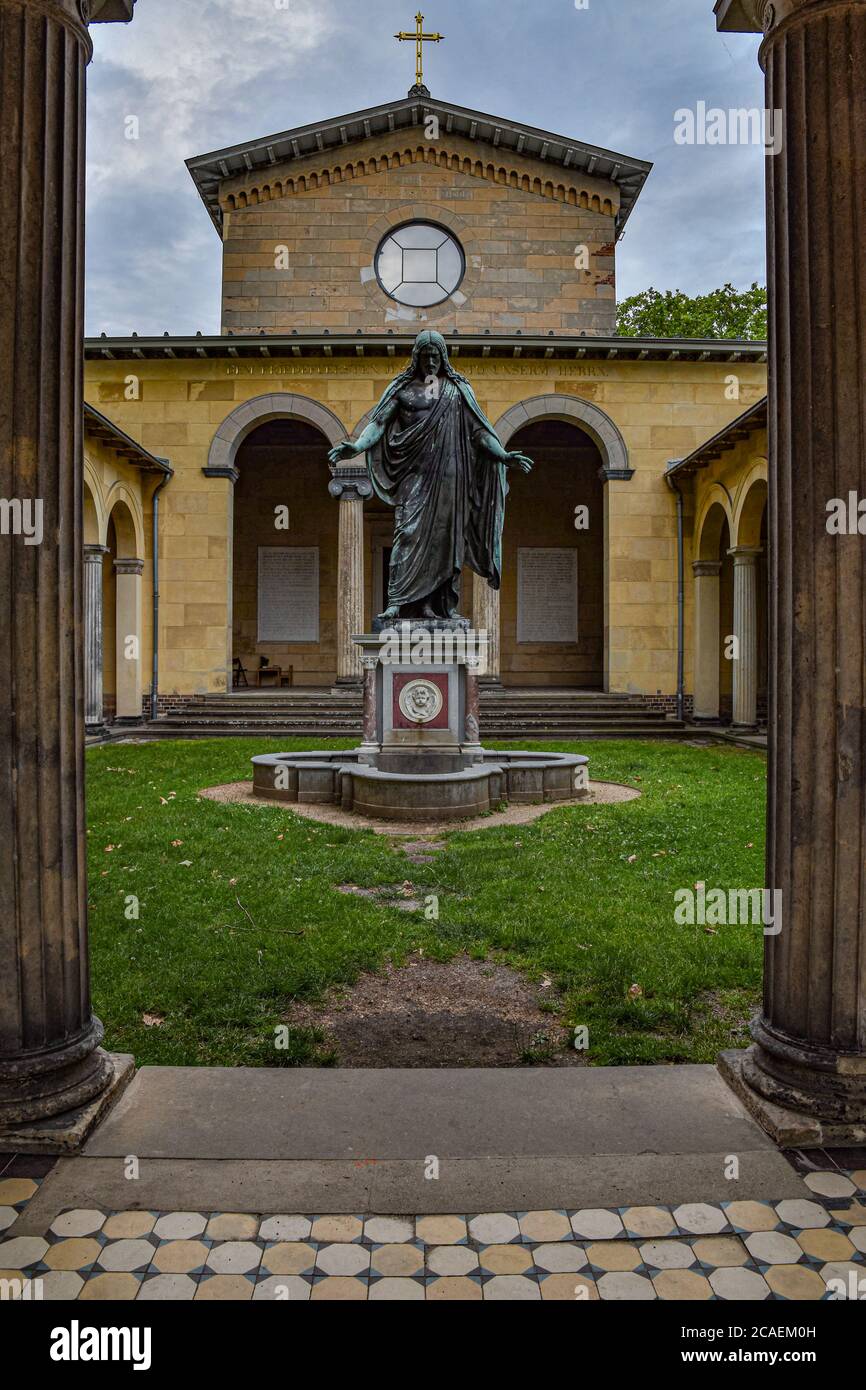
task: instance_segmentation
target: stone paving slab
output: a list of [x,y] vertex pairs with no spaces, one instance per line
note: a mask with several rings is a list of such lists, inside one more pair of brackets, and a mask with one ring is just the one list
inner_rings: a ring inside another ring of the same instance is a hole
[[376,1161],[417,1160],[426,1154],[463,1159],[566,1157],[593,1155],[777,1153],[771,1142],[710,1064],[672,1067],[445,1069],[388,1069],[142,1068],[111,1114],[83,1150],[90,1158],[136,1154],[139,1158]]
[[[286,1208],[362,1214],[471,1211],[488,1208],[523,1209],[645,1204],[730,1199],[732,1184],[725,1176],[729,1152],[699,1155],[609,1155],[532,1159],[447,1160],[440,1163],[438,1180],[427,1180],[424,1160],[333,1162],[226,1160],[147,1160],[142,1164],[139,1178],[131,1184],[122,1159],[78,1157],[60,1160],[21,1219],[23,1229],[42,1229],[64,1208],[100,1206],[182,1210],[195,1207],[206,1190],[212,1209],[281,1212]],[[739,1153],[740,1173],[735,1189],[743,1200],[791,1199],[803,1194],[802,1180],[778,1153]]]
[[0,1284],[5,1299],[25,1296],[58,1301],[259,1301],[837,1301],[866,1294],[866,1169],[848,1172],[835,1168],[799,1179],[799,1196],[774,1202],[733,1200],[576,1209],[558,1208],[402,1217],[286,1212],[274,1215],[212,1209],[112,1211],[105,1206],[79,1207],[60,1212],[40,1233],[22,1234],[21,1224],[38,1196],[39,1182],[20,1178],[0,1182],[0,1209],[14,1214],[0,1242]]

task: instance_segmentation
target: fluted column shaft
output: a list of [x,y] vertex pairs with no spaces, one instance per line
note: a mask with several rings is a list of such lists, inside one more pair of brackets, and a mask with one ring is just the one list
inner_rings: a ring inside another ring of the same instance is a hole
[[758,650],[757,639],[757,557],[761,553],[759,548],[737,547],[729,551],[734,563],[733,586],[733,625],[736,644],[733,661],[733,725],[749,729],[756,727],[757,717]]
[[719,719],[720,601],[720,581],[721,561],[697,561],[693,563],[694,585],[694,718],[699,719]]
[[98,1047],[103,1028],[91,1015],[87,951],[83,777],[84,707],[82,597],[82,232],[84,153],[84,80],[90,40],[76,0],[0,0],[0,164],[3,170],[3,197],[0,201],[0,359],[4,362],[3,408],[0,412],[0,496],[42,500],[43,543],[29,546],[17,535],[0,540],[3,601],[0,605],[0,664],[7,676],[0,684],[0,1129],[59,1113],[95,1097],[113,1078],[112,1062]]
[[104,711],[103,686],[104,650],[103,597],[103,558],[108,552],[107,547],[99,545],[85,545],[84,550],[84,707],[85,725],[89,730],[102,727]]
[[335,468],[329,488],[331,495],[339,499],[337,607],[337,684],[356,684],[362,680],[361,650],[352,639],[364,631],[364,499],[373,492],[365,471],[356,466],[348,469]]
[[486,633],[486,643],[484,664],[478,675],[482,682],[497,683],[501,681],[500,595],[500,591],[493,589],[487,581],[476,574],[473,579],[473,609],[472,626],[477,633]]
[[866,169],[866,0],[749,0],[746,9],[753,26],[767,29],[761,52],[768,108],[783,112],[783,148],[767,160],[770,309],[770,748],[767,882],[782,893],[783,929],[766,937],[763,1016],[752,1026],[755,1043],[743,1063],[744,1078],[758,1095],[812,1118],[833,1141],[866,1133],[866,690],[866,549],[861,535],[829,533],[827,505],[833,498],[866,497],[866,278],[863,247]]

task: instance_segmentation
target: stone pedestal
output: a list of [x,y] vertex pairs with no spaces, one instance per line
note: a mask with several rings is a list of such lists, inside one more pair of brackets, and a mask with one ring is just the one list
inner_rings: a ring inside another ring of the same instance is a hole
[[766,107],[783,113],[783,150],[767,160],[770,311],[770,752],[767,884],[782,893],[782,932],[766,938],[763,1012],[753,1026],[754,1046],[724,1064],[740,1092],[767,1129],[801,1143],[857,1143],[866,1138],[866,659],[866,550],[862,536],[827,533],[827,502],[853,494],[866,498],[866,298],[863,265],[863,210],[866,206],[866,0],[718,0],[720,27],[766,31],[760,58],[766,74]]
[[702,561],[693,563],[694,586],[694,720],[718,721],[719,716],[719,672],[720,650],[719,600],[721,561]]
[[408,621],[381,633],[357,635],[354,640],[360,651],[364,669],[364,716],[363,753],[380,757],[384,754],[396,765],[400,760],[420,771],[421,759],[430,762],[426,770],[447,770],[445,764],[480,758],[477,669],[479,641],[474,631],[417,626]]
[[7,1147],[27,1147],[26,1127],[56,1117],[45,1147],[63,1147],[65,1133],[81,1133],[81,1114],[116,1081],[112,1060],[99,1047],[103,1027],[91,1014],[87,936],[83,783],[84,679],[82,571],[100,575],[102,556],[82,565],[82,276],[83,272],[84,78],[91,45],[77,0],[0,0],[0,55],[3,97],[0,116],[4,195],[0,208],[4,269],[0,282],[0,353],[10,375],[0,422],[0,497],[42,500],[45,542],[31,547],[14,535],[2,539],[8,600],[0,609],[0,663],[7,674],[0,695],[0,1143]]
[[757,557],[761,552],[759,548],[737,546],[729,551],[734,563],[733,606],[733,629],[737,644],[733,666],[733,726],[743,730],[755,729],[757,722],[757,694],[758,664],[757,629]]

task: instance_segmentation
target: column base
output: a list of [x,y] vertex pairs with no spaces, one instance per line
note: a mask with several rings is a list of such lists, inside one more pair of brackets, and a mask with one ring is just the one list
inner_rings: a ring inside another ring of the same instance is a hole
[[331,694],[354,693],[362,693],[363,687],[363,678],[360,674],[356,676],[346,677],[338,677],[331,686]]
[[64,1154],[78,1151],[91,1131],[121,1094],[135,1073],[135,1060],[131,1054],[108,1054],[99,1048],[89,1056],[96,1064],[96,1073],[101,1083],[101,1089],[85,1098],[75,1099],[76,1088],[57,1093],[55,1098],[69,1102],[64,1110],[30,1118],[15,1119],[5,1113],[0,1121],[0,1152],[13,1153]]
[[11,1125],[44,1119],[77,1107],[91,1100],[110,1084],[112,1077],[111,1059],[99,1046],[103,1037],[103,1024],[93,1016],[86,1027],[76,1035],[55,1045],[0,1057],[0,1132]]
[[821,1098],[780,1086],[776,1095],[769,1094],[773,1089],[771,1080],[755,1060],[760,1049],[754,1044],[750,1049],[723,1051],[716,1060],[719,1072],[755,1119],[777,1144],[784,1148],[819,1147],[855,1147],[866,1143],[866,1107],[850,1118],[829,1118],[817,1112],[815,1106]]

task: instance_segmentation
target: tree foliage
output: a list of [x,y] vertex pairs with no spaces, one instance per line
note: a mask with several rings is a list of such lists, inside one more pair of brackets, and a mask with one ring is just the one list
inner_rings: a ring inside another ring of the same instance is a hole
[[730,284],[702,295],[689,296],[679,290],[660,292],[652,287],[619,303],[617,311],[617,331],[619,335],[632,336],[757,340],[764,340],[767,335],[767,289],[756,282],[747,290],[737,290]]

